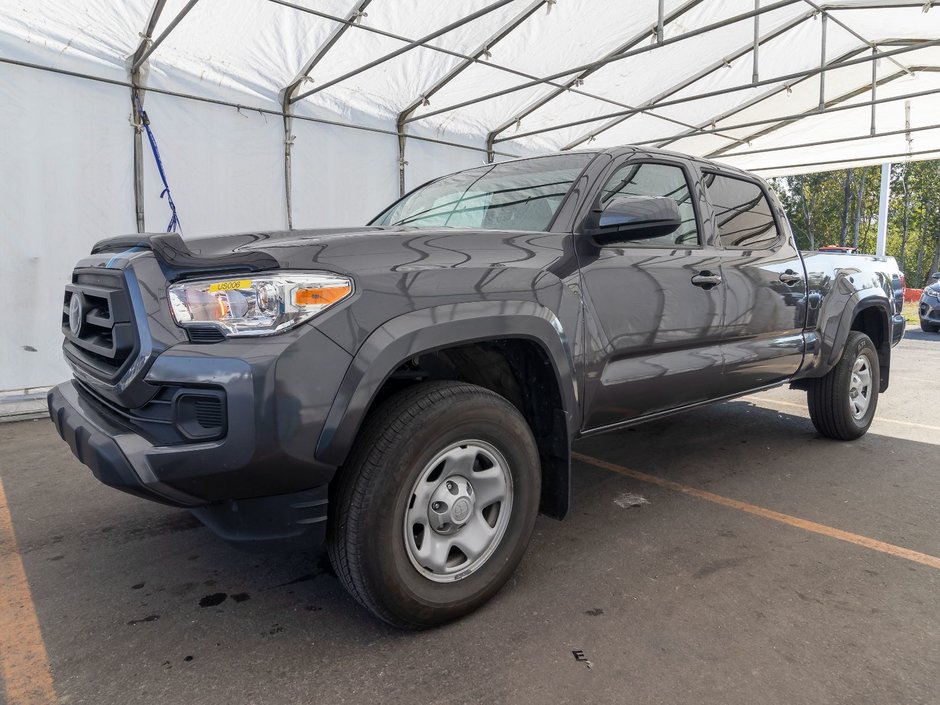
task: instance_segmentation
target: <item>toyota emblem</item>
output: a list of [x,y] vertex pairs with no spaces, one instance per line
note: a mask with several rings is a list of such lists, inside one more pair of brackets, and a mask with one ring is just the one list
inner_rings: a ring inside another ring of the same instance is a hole
[[83,323],[84,318],[84,314],[81,297],[78,293],[73,293],[70,301],[68,318],[69,328],[73,336],[79,337]]

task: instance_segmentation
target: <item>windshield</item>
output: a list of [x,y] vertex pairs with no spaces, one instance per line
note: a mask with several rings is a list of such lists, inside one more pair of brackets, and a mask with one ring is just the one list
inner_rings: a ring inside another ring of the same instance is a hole
[[574,181],[595,154],[578,153],[543,157],[496,164],[460,172],[437,180],[413,192],[396,203],[369,224],[374,225],[432,228],[446,227],[506,230],[543,231],[547,229],[562,201]]

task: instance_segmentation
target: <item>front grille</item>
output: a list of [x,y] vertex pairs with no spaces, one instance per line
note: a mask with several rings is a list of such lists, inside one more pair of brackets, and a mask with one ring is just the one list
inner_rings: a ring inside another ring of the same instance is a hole
[[102,270],[86,271],[77,270],[73,275],[73,281],[66,288],[63,304],[62,330],[66,339],[65,350],[69,357],[88,372],[101,379],[110,381],[118,376],[127,362],[135,353],[138,346],[130,299],[122,272]]

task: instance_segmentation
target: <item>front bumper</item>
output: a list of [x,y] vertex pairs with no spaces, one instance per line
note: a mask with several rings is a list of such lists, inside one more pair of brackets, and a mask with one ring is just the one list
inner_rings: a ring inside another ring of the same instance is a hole
[[[146,374],[146,382],[155,387],[167,384],[194,391],[221,390],[227,419],[225,435],[214,440],[165,442],[137,424],[135,410],[116,409],[76,379],[56,386],[48,394],[49,415],[74,454],[104,484],[153,501],[189,509],[218,534],[231,540],[284,538],[303,535],[308,545],[323,536],[327,507],[327,486],[336,469],[315,459],[315,449],[337,388],[349,363],[349,355],[311,326],[292,335],[252,341],[229,341],[213,345],[180,344],[160,354]],[[316,369],[311,369],[310,359],[317,359]]]
[[929,297],[923,297],[919,304],[919,315],[921,323],[940,326],[940,299]]

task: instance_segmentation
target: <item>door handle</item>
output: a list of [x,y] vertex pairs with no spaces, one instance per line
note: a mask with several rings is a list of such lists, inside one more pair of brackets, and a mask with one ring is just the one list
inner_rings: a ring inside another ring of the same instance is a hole
[[691,283],[704,289],[708,290],[716,286],[721,283],[722,279],[721,275],[713,273],[708,270],[703,270],[691,278]]
[[787,269],[786,271],[780,274],[779,279],[781,282],[788,286],[792,286],[803,281],[803,277],[795,272],[791,269]]

